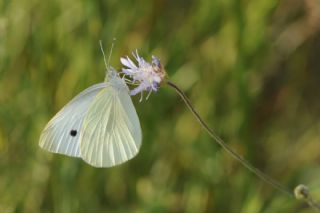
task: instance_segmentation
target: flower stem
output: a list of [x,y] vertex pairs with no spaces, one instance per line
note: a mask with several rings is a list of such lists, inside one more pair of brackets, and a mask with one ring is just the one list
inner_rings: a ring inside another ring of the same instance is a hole
[[294,194],[296,199],[301,200],[303,200],[308,203],[309,206],[316,210],[320,210],[320,204],[314,200],[309,191],[308,187],[302,184],[296,186],[294,190]]
[[311,195],[307,187],[301,184],[296,187],[293,192],[287,189],[280,183],[270,177],[255,167],[249,162],[241,156],[222,140],[214,130],[210,129],[208,125],[204,121],[199,114],[192,105],[188,98],[180,88],[170,81],[168,79],[166,82],[168,86],[172,87],[179,95],[196,118],[200,124],[215,141],[228,153],[235,159],[257,176],[264,181],[288,196],[294,198],[298,200],[303,200],[312,208],[316,210],[320,211],[320,203],[316,201]]
[[214,130],[210,129],[208,125],[206,124],[192,105],[188,98],[180,88],[170,81],[167,81],[168,86],[172,87],[178,93],[185,103],[189,109],[193,114],[196,118],[200,124],[207,132],[223,149],[244,166],[264,181],[280,191],[285,194],[291,197],[295,197],[293,193],[287,189],[281,184],[275,180],[268,176],[260,170],[256,168],[250,163],[245,159],[237,153],[228,145],[222,140]]

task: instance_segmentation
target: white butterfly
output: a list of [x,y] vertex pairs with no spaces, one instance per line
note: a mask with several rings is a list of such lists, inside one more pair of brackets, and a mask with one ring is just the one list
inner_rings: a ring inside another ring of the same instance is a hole
[[40,147],[49,151],[75,157],[80,157],[89,164],[95,167],[111,167],[127,161],[134,157],[138,152],[141,145],[142,136],[140,124],[138,117],[130,97],[128,88],[124,81],[113,68],[109,68],[105,82],[93,85],[82,92],[74,98],[55,115],[49,122],[44,129],[41,134],[39,143]]

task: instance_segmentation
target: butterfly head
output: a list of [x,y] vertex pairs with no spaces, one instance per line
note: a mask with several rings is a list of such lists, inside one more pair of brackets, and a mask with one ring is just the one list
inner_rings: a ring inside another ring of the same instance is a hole
[[113,67],[109,67],[107,70],[105,80],[105,82],[113,87],[118,89],[119,90],[124,90],[129,91],[129,90],[126,84],[124,79],[120,77],[118,72]]

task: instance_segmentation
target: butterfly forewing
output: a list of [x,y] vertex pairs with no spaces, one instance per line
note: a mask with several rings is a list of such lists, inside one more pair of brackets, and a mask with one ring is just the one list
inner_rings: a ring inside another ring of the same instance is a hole
[[102,89],[106,87],[106,83],[102,83],[91,86],[82,92],[73,99],[54,116],[49,122],[41,133],[39,145],[44,149],[56,153],[64,154],[69,156],[80,157],[79,138],[83,121],[87,111],[94,98]]
[[111,167],[122,163],[132,158],[138,153],[141,143],[142,137],[140,125],[138,117],[130,97],[127,90],[123,90],[110,86],[100,91],[94,99],[88,110],[82,126],[82,130],[80,134],[80,147],[81,157],[90,164],[96,167]]

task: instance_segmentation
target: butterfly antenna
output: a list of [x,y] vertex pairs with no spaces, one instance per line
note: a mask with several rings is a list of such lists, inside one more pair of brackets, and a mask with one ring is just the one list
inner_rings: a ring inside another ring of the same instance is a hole
[[110,60],[112,53],[114,45],[116,38],[113,38],[113,40],[110,51],[108,58],[108,60],[107,64],[109,65]]
[[102,42],[103,41],[99,40],[101,50],[103,55],[104,61],[106,68],[107,70],[108,68],[108,66],[110,57],[110,55],[107,63],[105,55],[103,48]]

